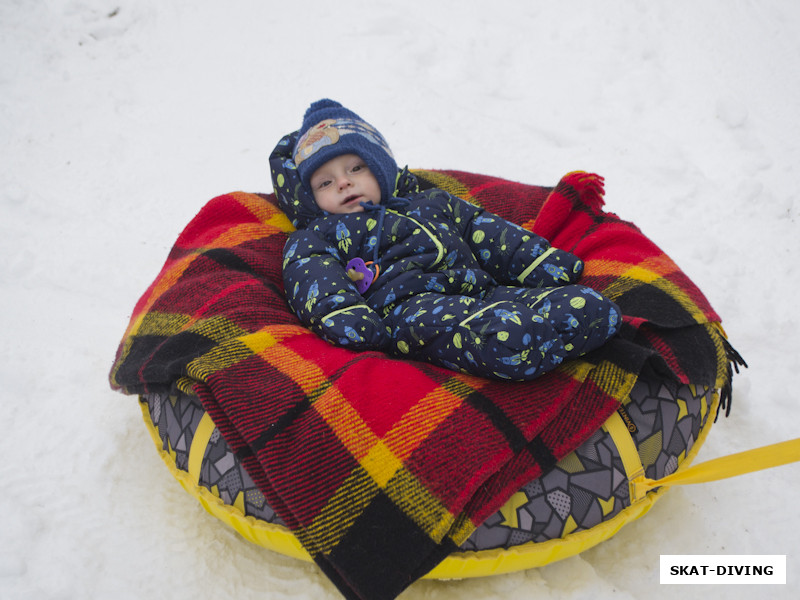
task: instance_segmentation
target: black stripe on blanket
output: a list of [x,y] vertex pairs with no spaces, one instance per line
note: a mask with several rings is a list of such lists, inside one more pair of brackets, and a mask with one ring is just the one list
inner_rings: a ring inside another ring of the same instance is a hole
[[526,439],[522,433],[499,407],[485,396],[477,392],[473,392],[466,397],[466,401],[477,410],[481,412],[487,416],[494,426],[506,439],[510,447],[515,454],[523,450],[527,443]]
[[247,273],[253,273],[253,267],[240,257],[233,252],[229,250],[221,248],[216,248],[214,249],[210,249],[204,252],[203,255],[218,263],[222,266],[230,268],[230,269]]
[[554,467],[557,462],[556,458],[552,453],[550,449],[541,437],[537,435],[527,446],[527,450],[540,466],[542,470],[542,473],[546,473]]

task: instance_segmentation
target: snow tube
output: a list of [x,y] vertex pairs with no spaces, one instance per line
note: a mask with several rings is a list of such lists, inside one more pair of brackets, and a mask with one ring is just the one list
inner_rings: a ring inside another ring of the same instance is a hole
[[[505,505],[476,529],[468,540],[425,577],[443,579],[476,577],[538,567],[582,552],[614,535],[624,525],[644,515],[667,488],[655,488],[641,493],[633,483],[643,476],[653,481],[681,471],[691,462],[710,429],[720,399],[716,390],[657,379],[640,378],[626,400],[597,432],[543,476],[523,486]],[[183,487],[211,513],[250,541],[269,549],[311,562],[310,557],[272,509],[235,456],[196,397],[179,392],[174,394],[149,394],[140,397],[144,420],[164,461]]]
[[[745,363],[727,343],[714,312],[702,313],[703,297],[657,247],[637,255],[649,241],[631,225],[609,217],[614,235],[600,236],[599,247],[615,249],[626,238],[628,255],[596,263],[593,277],[603,290],[615,285],[615,294],[641,303],[651,313],[666,312],[665,322],[681,317],[689,325],[696,317],[703,326],[671,344],[640,330],[642,348],[652,342],[663,349],[664,366],[631,372],[619,394],[613,396],[597,382],[614,387],[617,369],[593,380],[597,394],[617,400],[592,423],[586,434],[606,420],[593,434],[566,448],[553,469],[529,471],[532,480],[516,490],[503,490],[505,504],[483,521],[459,547],[425,576],[444,579],[483,576],[540,566],[575,555],[613,536],[626,524],[644,515],[671,485],[711,481],[800,460],[800,438],[690,466],[720,407],[730,410],[730,371]],[[273,256],[290,224],[268,196],[238,193],[214,199],[186,229],[159,277],[140,300],[111,374],[112,387],[139,396],[145,422],[165,463],[184,488],[213,515],[256,544],[300,559],[312,559],[277,515],[207,413],[192,381],[206,381],[202,368],[186,375],[198,353],[197,344],[216,342],[212,334],[228,335],[227,330],[214,329],[214,319],[197,319],[209,307],[208,288],[194,286],[209,260],[234,271],[237,264],[232,239],[248,241],[247,256],[263,258],[267,280],[280,280],[280,254]],[[429,183],[462,196],[495,203],[525,188],[524,203],[505,206],[520,221],[558,233],[567,246],[597,225],[599,206],[588,205],[576,196],[575,184],[601,186],[597,177],[568,174],[556,188],[536,188],[479,176],[461,172],[422,172]],[[264,304],[240,304],[237,295],[223,309],[259,310]],[[289,307],[278,301],[267,314],[267,327]],[[262,396],[282,393],[263,378],[256,381]],[[547,219],[528,215],[538,202],[548,200]],[[246,269],[233,288],[254,282]],[[287,363],[286,371],[305,366],[302,361]],[[239,237],[229,235],[233,226],[245,228]],[[696,367],[708,357],[717,364]],[[715,366],[715,379],[705,371]],[[713,348],[699,342],[714,341]]]
[[[618,283],[617,294],[626,295],[630,289],[642,291],[637,297],[656,313],[664,303],[672,308],[665,321],[679,317],[688,325],[698,317],[703,332],[719,331],[721,335],[704,335],[719,342],[702,348],[716,363],[716,383],[701,369],[694,371],[692,360],[673,361],[672,349],[687,349],[687,337],[674,346],[667,345],[668,358],[683,375],[679,378],[669,377],[664,370],[631,371],[622,394],[613,397],[622,403],[617,411],[596,420],[593,427],[606,420],[602,426],[555,465],[511,494],[504,506],[484,520],[460,546],[425,576],[445,579],[490,575],[544,565],[579,553],[614,535],[622,526],[645,514],[666,489],[658,483],[685,470],[704,440],[719,406],[729,407],[730,355],[713,312],[695,314],[702,297],[686,297],[682,291],[695,289],[655,246],[642,254],[640,244],[647,240],[633,227],[608,216],[613,235],[600,236],[600,247],[627,244],[628,255],[595,264],[594,278],[602,288]],[[312,559],[267,501],[188,384],[165,387],[126,388],[140,395],[143,416],[161,456],[181,485],[213,515],[256,544],[304,560]],[[539,188],[458,172],[415,172],[429,184],[481,202],[490,200],[505,211],[523,211],[506,217],[559,234],[568,248],[595,226],[591,219],[600,216],[602,182],[594,175],[568,174],[557,188]],[[179,260],[197,244],[199,253],[213,240],[211,255],[225,267],[232,258],[218,250],[230,241],[216,230],[209,232],[193,222],[184,238],[203,234],[188,247],[177,246],[175,262],[165,266],[165,280],[157,280],[158,290],[146,294],[148,308],[135,317],[132,331],[136,334],[121,346],[120,362],[111,379],[118,384],[127,377],[137,386],[142,383],[144,365],[126,356],[145,358],[150,376],[157,377],[150,360],[157,353],[156,367],[171,368],[170,357],[149,346],[162,343],[161,337],[152,335],[152,328],[164,321],[154,304],[177,281],[171,269],[194,264]],[[248,209],[234,197],[218,200],[235,216],[261,210],[256,197],[242,198]],[[165,301],[167,314],[182,320],[182,304]],[[257,235],[271,235],[275,229],[244,221]],[[523,204],[503,207],[498,202],[509,195],[524,199]],[[572,202],[579,187],[593,203]],[[550,203],[546,218],[533,218],[546,200]],[[691,373],[700,372],[706,386],[677,383],[701,381]],[[658,273],[657,280],[667,286],[664,290],[648,284]],[[278,209],[264,204],[264,212],[272,214]],[[226,221],[219,226],[224,234],[231,225]],[[144,326],[146,317],[159,322]],[[191,285],[180,293],[194,293]],[[564,226],[568,214],[574,223]],[[280,273],[280,255],[274,272]],[[598,385],[598,394],[609,394]],[[273,218],[259,213],[259,220]],[[597,379],[610,385],[612,379]]]

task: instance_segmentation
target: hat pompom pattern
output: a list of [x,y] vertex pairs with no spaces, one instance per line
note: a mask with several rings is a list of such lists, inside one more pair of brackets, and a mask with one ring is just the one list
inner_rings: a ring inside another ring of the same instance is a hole
[[311,191],[310,180],[314,172],[325,163],[343,154],[356,154],[364,161],[378,182],[384,202],[394,195],[398,168],[387,142],[376,129],[357,115],[337,102],[329,99],[322,99],[311,104],[305,114],[299,137],[293,152],[293,160],[297,168],[302,183],[307,190]]

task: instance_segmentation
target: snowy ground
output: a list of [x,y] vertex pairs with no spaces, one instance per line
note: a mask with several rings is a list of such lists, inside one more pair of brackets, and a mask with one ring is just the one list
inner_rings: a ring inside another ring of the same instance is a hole
[[[735,380],[734,412],[717,423],[699,460],[800,436],[800,406],[796,389],[800,236],[800,77],[800,5],[793,0],[682,0],[670,2],[418,1],[398,3],[309,0],[299,3],[250,0],[0,0],[0,372],[3,433],[0,439],[0,597],[13,599],[138,598],[336,599],[339,594],[315,568],[249,545],[208,515],[178,486],[155,453],[134,400],[109,391],[107,372],[135,301],[154,277],[181,228],[209,198],[229,191],[271,192],[266,157],[280,136],[298,126],[305,105],[323,96],[338,99],[383,130],[401,163],[427,168],[459,168],[550,186],[571,169],[593,170],[606,176],[608,209],[638,223],[705,290],[750,368]],[[407,600],[681,598],[722,594],[729,598],[794,598],[800,586],[799,464],[716,483],[673,490],[646,516],[608,542],[577,557],[538,570],[479,580],[417,583],[401,597]],[[659,586],[659,554],[787,554],[788,583],[782,587]]]

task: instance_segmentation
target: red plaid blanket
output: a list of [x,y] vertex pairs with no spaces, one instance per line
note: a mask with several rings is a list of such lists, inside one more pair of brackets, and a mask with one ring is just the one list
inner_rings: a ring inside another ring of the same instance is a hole
[[530,383],[509,383],[486,380],[411,361],[394,360],[375,352],[357,353],[330,345],[301,326],[287,306],[282,288],[281,251],[291,224],[277,207],[274,196],[234,193],[212,199],[182,232],[159,275],[137,303],[111,372],[112,387],[134,395],[176,387],[196,394],[267,499],[346,598],[391,599],[444,558],[523,484],[537,477],[590,436],[619,405],[644,367],[685,382],[728,388],[733,353],[716,323],[719,319],[701,293],[673,262],[634,226],[602,210],[602,178],[584,173],[569,174],[553,189],[460,172],[417,171],[422,183],[441,187],[531,229],[585,260],[584,282],[614,299],[625,314],[620,334],[603,348]]

